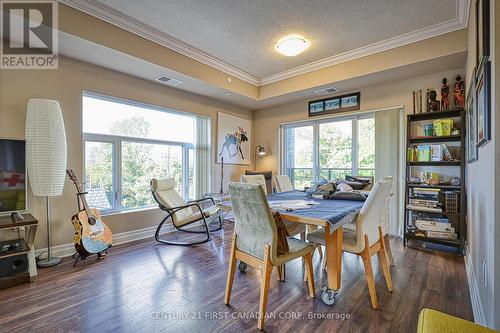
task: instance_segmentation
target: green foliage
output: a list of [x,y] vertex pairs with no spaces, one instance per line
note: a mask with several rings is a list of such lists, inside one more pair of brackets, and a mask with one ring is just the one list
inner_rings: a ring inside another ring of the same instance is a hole
[[[336,123],[327,123],[319,125],[319,164],[320,168],[319,173],[319,179],[326,179],[330,180],[339,179],[343,179],[347,175],[352,175],[352,146],[351,121]],[[300,189],[309,186],[313,176],[313,139],[312,126],[289,129],[286,136],[293,136],[289,143],[293,150],[288,152],[288,154],[294,154],[287,164],[290,168],[290,174],[294,183],[295,188]],[[358,175],[373,176],[375,165],[375,121],[373,117],[366,119],[362,119],[358,121]]]
[[[163,178],[172,177],[176,179],[177,189],[182,194],[182,148],[178,146],[171,146],[123,141],[122,146],[121,176],[122,182],[122,208],[133,208],[151,206],[155,204],[149,189],[149,183],[152,178]],[[112,202],[112,144],[107,144],[92,145],[87,153],[89,157],[86,162],[86,175],[90,181],[86,186],[92,188],[104,188],[108,195],[108,199]],[[111,134],[115,135],[133,137],[148,137],[149,131],[149,123],[142,117],[132,117],[113,122],[110,128]]]

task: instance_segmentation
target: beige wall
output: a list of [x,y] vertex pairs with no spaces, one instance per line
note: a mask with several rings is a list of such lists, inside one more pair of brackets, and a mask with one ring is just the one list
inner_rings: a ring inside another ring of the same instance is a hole
[[[265,148],[270,151],[270,154],[258,160],[258,170],[271,170],[276,174],[279,169],[279,127],[280,123],[305,120],[315,118],[308,118],[308,101],[316,99],[313,97],[310,99],[286,104],[256,111],[254,115],[254,138],[255,144],[264,144]],[[426,75],[382,85],[368,87],[357,90],[361,92],[361,112],[396,106],[405,106],[406,112],[412,112],[412,90],[422,89],[425,95],[425,89],[429,88],[434,89],[439,92],[442,78],[447,77],[449,82],[453,82],[456,74],[464,74],[464,69],[459,69]]]
[[[0,137],[24,138],[26,104],[29,98],[46,98],[58,100],[62,108],[66,128],[68,148],[68,168],[74,169],[77,176],[81,179],[83,168],[82,117],[82,91],[88,90],[129,99],[178,110],[211,116],[212,120],[212,134],[213,160],[215,160],[216,125],[217,112],[222,111],[251,119],[252,115],[250,111],[200,96],[164,86],[67,58],[60,58],[59,70],[0,70]],[[53,245],[57,245],[72,242],[73,230],[70,220],[76,209],[75,190],[69,179],[64,189],[63,196],[52,198],[52,231]],[[114,233],[118,233],[148,227],[157,224],[163,214],[157,209],[113,215],[104,218]],[[30,211],[41,221],[36,238],[36,248],[45,247],[45,218],[44,199],[29,196],[28,201]],[[246,167],[226,165],[225,170],[225,179],[237,180]],[[214,165],[212,173],[213,190],[218,189],[219,165]]]
[[[468,226],[468,252],[469,272],[473,278],[469,280],[471,286],[477,293],[478,306],[474,309],[476,318],[483,324],[496,329],[500,330],[500,234],[499,217],[500,211],[498,203],[500,199],[498,193],[500,185],[498,168],[500,148],[496,143],[496,139],[499,135],[496,126],[500,121],[496,113],[496,107],[500,101],[499,91],[496,81],[499,76],[499,69],[496,63],[499,45],[497,41],[500,36],[499,32],[500,22],[497,18],[500,12],[499,3],[495,1],[490,1],[491,8],[490,12],[491,16],[490,57],[492,64],[492,88],[491,111],[492,141],[479,149],[478,155],[479,159],[473,163],[467,164],[467,179],[466,184],[467,188]],[[475,64],[475,6],[471,6],[469,18],[467,72],[467,77],[470,81]]]

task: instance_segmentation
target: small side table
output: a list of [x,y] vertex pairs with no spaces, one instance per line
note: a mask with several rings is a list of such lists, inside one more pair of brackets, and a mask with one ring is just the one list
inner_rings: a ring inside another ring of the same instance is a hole
[[22,214],[25,220],[17,220],[10,216],[6,216],[0,217],[0,231],[8,229],[24,228],[24,239],[26,243],[28,248],[21,252],[27,253],[29,269],[30,280],[33,281],[37,278],[37,270],[34,245],[34,242],[38,221],[34,216],[28,213],[26,214]]

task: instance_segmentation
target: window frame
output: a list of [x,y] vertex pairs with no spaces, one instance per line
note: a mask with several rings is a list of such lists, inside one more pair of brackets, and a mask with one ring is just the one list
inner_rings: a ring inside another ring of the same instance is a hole
[[[313,127],[313,150],[312,183],[318,182],[319,180],[321,169],[319,156],[320,150],[320,125],[322,124],[346,121],[350,120],[352,127],[351,136],[352,134],[351,147],[352,154],[351,165],[351,169],[352,175],[357,175],[360,169],[358,164],[359,160],[359,153],[358,149],[359,137],[359,120],[366,119],[375,118],[375,112],[369,112],[367,113],[353,115],[330,117],[315,120],[311,120],[289,123],[280,125],[280,139],[282,143],[280,147],[281,148],[280,161],[280,170],[282,174],[290,175],[287,169],[287,152],[290,150],[287,144],[286,130],[290,129],[311,126]],[[373,169],[375,172],[375,165]]]
[[84,165],[84,176],[86,173],[86,167],[85,163],[86,159],[86,142],[110,143],[113,144],[112,157],[113,171],[113,196],[114,200],[111,204],[113,208],[101,212],[105,214],[138,210],[155,207],[155,205],[130,208],[126,208],[122,206],[122,143],[125,142],[174,146],[181,147],[182,149],[182,167],[183,191],[182,196],[185,198],[189,198],[189,190],[188,186],[189,182],[189,167],[188,149],[194,149],[194,144],[171,141],[166,141],[123,136],[107,135],[103,134],[83,133],[84,149],[84,159],[83,157]]
[[[83,177],[85,181],[86,169],[86,142],[107,143],[113,144],[112,155],[112,176],[113,202],[110,203],[112,207],[111,209],[101,210],[101,214],[109,214],[154,208],[157,205],[129,208],[122,207],[122,143],[125,142],[151,144],[177,146],[182,148],[182,176],[183,186],[181,195],[187,200],[189,200],[189,150],[192,149],[195,155],[195,143],[153,139],[127,136],[83,132],[83,122],[82,121],[83,144]],[[88,97],[107,101],[119,104],[129,105],[149,109],[154,111],[167,113],[175,115],[193,117],[195,122],[197,115],[170,109],[126,99],[118,97],[109,96],[94,92],[83,91],[82,97]],[[84,111],[82,107],[82,119]]]

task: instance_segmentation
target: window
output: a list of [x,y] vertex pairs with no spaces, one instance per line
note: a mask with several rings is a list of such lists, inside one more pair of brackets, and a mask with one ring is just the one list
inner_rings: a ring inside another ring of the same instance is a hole
[[88,196],[89,205],[97,208],[104,212],[110,212],[151,207],[156,205],[149,188],[149,181],[153,178],[175,178],[177,191],[187,199],[195,197],[195,183],[193,179],[195,167],[195,142],[197,117],[189,115],[95,94],[83,93],[83,125],[85,148],[85,186]]
[[288,153],[286,157],[287,173],[298,190],[301,189],[310,184],[311,179],[313,179],[313,157],[314,153],[313,144],[313,126],[305,126],[301,127],[286,128],[286,144],[288,148]]
[[343,178],[347,175],[355,175],[374,176],[375,162],[375,123],[373,115],[346,117],[295,124],[284,125],[282,133],[284,137],[283,172],[289,175],[295,188],[302,189],[321,179],[333,180]]

